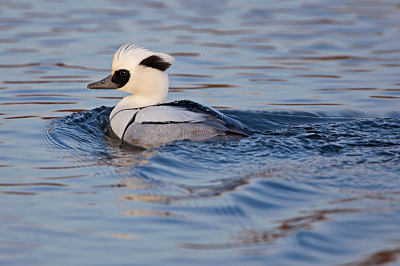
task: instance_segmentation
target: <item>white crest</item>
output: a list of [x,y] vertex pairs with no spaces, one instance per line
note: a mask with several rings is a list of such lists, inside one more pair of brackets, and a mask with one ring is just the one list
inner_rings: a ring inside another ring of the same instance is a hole
[[153,55],[157,56],[167,63],[171,63],[175,60],[173,57],[167,54],[161,53],[156,53],[152,52],[145,48],[140,47],[137,45],[126,44],[122,45],[114,55],[112,62],[112,73],[117,70],[122,69],[132,69],[137,66],[145,59]]

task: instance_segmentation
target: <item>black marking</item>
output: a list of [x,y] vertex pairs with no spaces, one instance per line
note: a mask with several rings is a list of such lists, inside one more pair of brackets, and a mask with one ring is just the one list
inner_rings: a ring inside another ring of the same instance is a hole
[[237,131],[249,136],[254,133],[247,127],[238,121],[225,115],[222,113],[210,107],[188,100],[179,100],[181,101],[176,101],[168,103],[159,104],[159,106],[170,106],[179,107],[195,113],[202,113],[208,116],[209,119],[221,124],[228,128],[231,131]]
[[178,124],[189,123],[193,123],[193,121],[144,121],[140,123],[143,124]]
[[137,111],[126,126],[123,133],[121,137],[122,142],[123,141],[124,136],[129,126],[133,123],[134,123],[136,117],[138,113]]
[[124,69],[120,69],[120,70],[115,71],[112,77],[111,81],[119,86],[117,87],[119,88],[124,87],[127,82],[128,82],[130,77],[130,73],[128,70]]
[[170,66],[171,64],[165,61],[160,57],[155,55],[153,55],[141,61],[139,65],[143,65],[144,66],[154,68],[163,71],[167,70]]
[[183,108],[188,110],[189,111],[197,113],[202,113],[210,115],[215,117],[223,121],[228,117],[213,108],[188,100],[179,100],[181,101],[176,101],[168,103],[158,104],[161,106],[171,106]]
[[122,109],[117,112],[109,119],[111,123],[111,120],[119,113],[124,111],[133,110],[138,110],[138,111],[145,108],[146,107],[141,107],[139,108],[130,108]]

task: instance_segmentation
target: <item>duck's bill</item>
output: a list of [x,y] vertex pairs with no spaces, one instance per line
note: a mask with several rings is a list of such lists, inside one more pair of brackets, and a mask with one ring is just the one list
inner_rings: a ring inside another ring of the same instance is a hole
[[118,84],[112,82],[112,75],[109,75],[109,76],[99,81],[88,84],[87,87],[89,89],[118,89]]

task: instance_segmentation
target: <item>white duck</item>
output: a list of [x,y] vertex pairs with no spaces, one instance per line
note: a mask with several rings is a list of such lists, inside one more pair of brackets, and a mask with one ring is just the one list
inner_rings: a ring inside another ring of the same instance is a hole
[[167,97],[169,86],[168,76],[165,72],[169,67],[174,59],[171,55],[160,53],[155,53],[135,45],[126,44],[120,47],[113,57],[111,75],[102,80],[87,85],[88,89],[116,89],[125,91],[133,94],[122,99],[113,110],[109,118],[112,131],[122,140],[136,146],[140,146],[145,148],[154,147],[176,140],[188,139],[199,141],[208,139],[218,136],[232,135],[242,137],[249,136],[250,130],[242,123],[226,116],[213,108],[194,102],[186,100],[164,103]]

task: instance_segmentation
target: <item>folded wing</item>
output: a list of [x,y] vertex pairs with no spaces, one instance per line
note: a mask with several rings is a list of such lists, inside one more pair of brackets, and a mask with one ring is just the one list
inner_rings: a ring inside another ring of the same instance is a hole
[[250,131],[244,124],[221,113],[213,108],[190,101],[183,100],[136,109],[124,109],[114,115],[111,119],[111,127],[115,134],[121,139],[131,144],[144,147],[155,146],[181,139],[204,140],[220,135],[236,135],[244,137],[249,135]]

